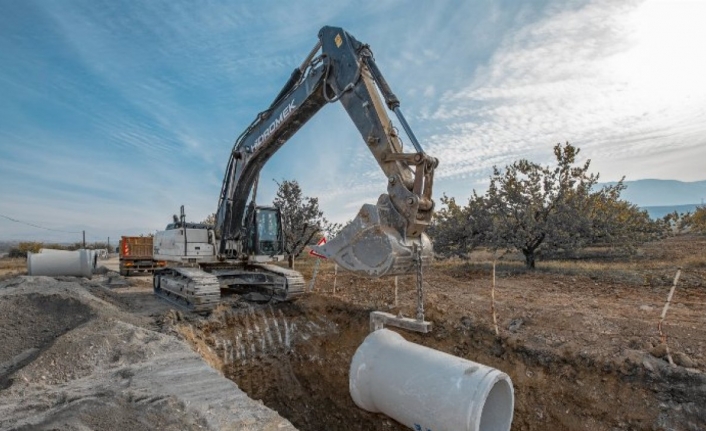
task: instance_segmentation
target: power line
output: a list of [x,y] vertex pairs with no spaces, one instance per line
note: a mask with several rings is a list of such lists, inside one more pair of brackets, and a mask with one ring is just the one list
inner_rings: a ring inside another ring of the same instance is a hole
[[26,222],[1,214],[0,213],[0,217],[2,217],[11,221],[22,224],[41,229],[52,231],[65,233],[78,234],[83,233],[81,232],[72,231],[68,231],[62,230],[49,228]]

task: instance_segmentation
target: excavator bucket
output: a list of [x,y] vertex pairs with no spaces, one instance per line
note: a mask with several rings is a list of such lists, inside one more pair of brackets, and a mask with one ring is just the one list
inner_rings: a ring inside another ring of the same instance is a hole
[[429,263],[432,258],[432,245],[428,237],[422,233],[418,238],[404,238],[399,229],[392,225],[389,205],[381,205],[382,198],[378,205],[366,204],[362,207],[355,219],[341,230],[339,234],[324,245],[313,247],[314,251],[332,260],[345,269],[360,275],[368,277],[376,277],[415,274],[417,266],[415,258],[415,247],[420,250],[422,265]]

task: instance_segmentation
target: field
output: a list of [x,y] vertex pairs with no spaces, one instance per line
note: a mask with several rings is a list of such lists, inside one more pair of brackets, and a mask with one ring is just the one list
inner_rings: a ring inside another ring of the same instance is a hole
[[8,278],[15,275],[26,274],[26,260],[17,258],[2,258],[0,261],[0,279]]
[[[433,322],[433,332],[424,335],[400,331],[408,340],[501,369],[512,377],[516,400],[512,430],[706,430],[706,237],[681,236],[646,245],[635,255],[622,255],[619,250],[588,250],[571,260],[540,260],[535,271],[524,270],[520,256],[508,255],[497,262],[495,292],[498,332],[496,336],[491,312],[492,254],[476,251],[469,260],[438,261],[425,271],[425,317]],[[369,332],[369,311],[380,310],[413,316],[416,303],[415,279],[400,276],[396,305],[393,280],[370,280],[339,272],[335,278],[333,265],[323,261],[317,271],[312,293],[291,304],[248,304],[233,298],[206,318],[177,310],[151,296],[148,277],[132,277],[125,281],[113,272],[79,283],[91,298],[109,305],[115,315],[144,331],[153,331],[160,340],[181,339],[252,398],[261,401],[302,430],[343,429],[405,430],[388,417],[359,410],[348,396],[348,370],[352,355]],[[104,313],[89,307],[77,314],[83,318],[62,324],[66,331],[48,331],[30,361],[4,381],[8,389],[0,393],[0,404],[19,403],[20,390],[42,392],[30,376],[44,375],[46,381],[65,383],[73,378],[52,379],[51,344],[67,343],[66,337],[95,321]],[[197,419],[197,413],[166,402],[149,417],[144,405],[122,397],[112,412],[130,409],[146,421],[155,416],[158,424],[166,424],[172,408],[181,411],[175,417],[178,429],[220,429]],[[663,329],[675,366],[669,364],[657,325],[678,268],[682,268]],[[4,262],[0,270],[0,291],[18,288],[14,283],[31,283],[26,277],[14,275],[23,268]],[[17,346],[4,356],[11,357],[33,346],[8,332],[0,332],[0,345]],[[14,422],[0,422],[0,428],[11,428],[23,422],[22,415],[43,413],[41,405],[33,410],[11,409]],[[315,261],[305,258],[297,261],[298,269],[311,281]],[[92,365],[98,363],[90,346],[74,337],[76,351],[84,350]],[[62,429],[57,415],[46,423]],[[56,391],[59,383],[45,384],[45,391]],[[62,376],[72,376],[71,365],[61,369]],[[86,368],[78,358],[74,366],[79,370]],[[44,413],[58,408],[48,403]],[[28,313],[20,319],[39,319]],[[122,359],[129,368],[129,354]]]

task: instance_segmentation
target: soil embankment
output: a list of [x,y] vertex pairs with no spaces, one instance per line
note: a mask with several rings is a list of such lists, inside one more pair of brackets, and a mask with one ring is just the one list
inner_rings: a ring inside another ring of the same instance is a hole
[[[134,292],[125,303],[100,284],[108,279],[99,277],[89,281],[68,277],[59,279],[21,276],[0,282],[0,429],[38,430],[72,430],[89,429],[122,431],[128,429],[193,430],[271,430],[294,429],[288,421],[261,404],[252,400],[233,383],[212,368],[186,344],[172,336],[155,331],[155,316],[120,307],[135,302],[143,302],[142,311],[168,311],[158,302],[148,305],[154,300],[148,290],[142,288],[142,295]],[[100,296],[114,299],[105,302]]]

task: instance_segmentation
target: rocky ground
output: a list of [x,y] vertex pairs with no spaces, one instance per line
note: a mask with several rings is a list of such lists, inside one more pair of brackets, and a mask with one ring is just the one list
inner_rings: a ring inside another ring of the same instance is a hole
[[[417,300],[414,278],[400,278],[396,305],[393,280],[367,280],[340,272],[334,277],[333,266],[325,262],[318,270],[312,293],[291,304],[250,304],[233,298],[207,317],[176,310],[152,296],[149,277],[122,278],[111,272],[87,280],[28,277],[11,273],[0,279],[0,429],[272,429],[330,430],[398,430],[405,429],[387,417],[358,410],[348,395],[348,370],[352,355],[369,332],[369,312],[376,309],[413,316]],[[706,237],[677,237],[644,247],[637,255],[577,256],[573,261],[539,261],[537,271],[525,271],[513,255],[498,262],[495,292],[498,328],[496,335],[491,312],[491,264],[482,254],[470,261],[439,261],[425,272],[425,316],[435,325],[430,335],[400,331],[408,340],[498,368],[511,376],[516,391],[514,430],[706,430]],[[675,365],[670,365],[657,324],[678,267],[682,268],[674,298],[662,328]],[[305,261],[299,268],[310,279],[314,265]]]

